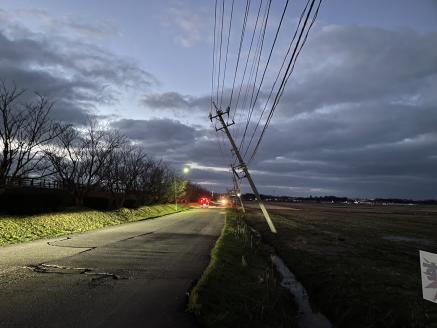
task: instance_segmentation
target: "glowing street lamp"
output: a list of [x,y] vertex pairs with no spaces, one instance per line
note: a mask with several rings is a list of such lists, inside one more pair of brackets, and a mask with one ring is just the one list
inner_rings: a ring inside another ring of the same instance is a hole
[[[178,210],[177,203],[177,191],[176,176],[174,176],[175,196],[175,203],[176,211]],[[182,169],[183,174],[187,175],[190,171],[190,168],[186,166]]]

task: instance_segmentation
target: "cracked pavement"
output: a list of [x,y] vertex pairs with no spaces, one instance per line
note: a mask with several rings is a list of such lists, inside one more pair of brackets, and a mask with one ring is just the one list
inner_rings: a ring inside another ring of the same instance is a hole
[[0,327],[196,327],[193,316],[185,312],[187,292],[209,263],[209,254],[223,226],[224,212],[219,209],[198,209],[187,212],[177,213],[159,218],[120,225],[84,233],[8,246],[0,247]]

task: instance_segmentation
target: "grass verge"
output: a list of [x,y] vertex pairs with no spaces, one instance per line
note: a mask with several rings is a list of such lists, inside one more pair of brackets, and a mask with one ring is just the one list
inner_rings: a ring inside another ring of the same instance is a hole
[[295,322],[296,308],[291,297],[285,289],[280,286],[280,280],[270,260],[270,250],[258,239],[253,235],[244,221],[236,212],[228,211],[224,228],[211,254],[211,262],[199,281],[190,294],[188,309],[194,313],[202,325],[206,327],[292,327],[296,326]]
[[187,207],[178,206],[178,211],[176,210],[174,205],[163,204],[159,205],[146,206],[136,209],[122,209],[114,211],[80,210],[72,210],[54,213],[20,216],[14,216],[0,215],[0,246],[21,242],[28,241],[49,237],[59,236],[67,234],[92,230],[108,226],[152,218],[186,210],[189,208]]
[[[326,204],[291,204],[292,209],[270,210],[279,234],[272,236],[260,212],[246,215],[247,222],[255,227],[263,236],[263,240],[272,246],[309,292],[312,304],[328,317],[336,327],[364,327],[368,328],[387,327],[437,327],[437,305],[423,299],[420,274],[419,249],[437,253],[437,207],[403,206],[345,206]],[[282,207],[289,206],[281,203]]]

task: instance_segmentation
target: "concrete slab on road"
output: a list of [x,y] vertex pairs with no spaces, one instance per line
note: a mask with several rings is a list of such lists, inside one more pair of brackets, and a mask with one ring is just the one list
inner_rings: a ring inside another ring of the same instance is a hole
[[214,209],[197,209],[150,220],[136,222],[68,236],[8,246],[0,248],[0,317],[1,327],[195,327],[194,317],[185,312],[186,293],[203,272],[209,261],[209,254],[223,226],[224,210]]

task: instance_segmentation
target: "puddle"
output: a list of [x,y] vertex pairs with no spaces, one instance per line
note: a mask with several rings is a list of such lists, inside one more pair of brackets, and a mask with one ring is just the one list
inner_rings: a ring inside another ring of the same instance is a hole
[[275,255],[271,255],[271,259],[282,276],[282,280],[281,284],[284,288],[288,289],[293,296],[298,306],[298,326],[301,328],[330,328],[333,326],[326,317],[321,313],[313,311],[309,302],[309,297],[306,290],[284,263],[281,258]]
[[432,243],[430,240],[417,238],[404,236],[398,235],[388,235],[381,237],[386,240],[398,242],[410,242],[419,243],[425,245],[431,245]]

